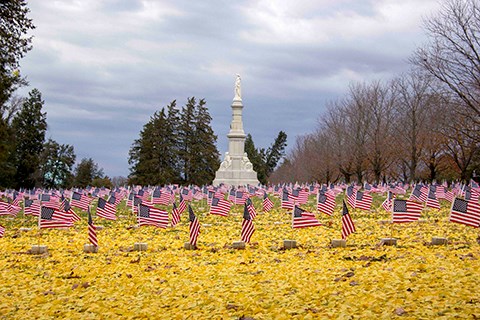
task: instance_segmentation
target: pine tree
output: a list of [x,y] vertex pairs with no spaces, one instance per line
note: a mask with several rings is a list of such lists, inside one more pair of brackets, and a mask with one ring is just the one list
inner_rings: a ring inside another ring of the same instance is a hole
[[146,185],[161,185],[171,183],[196,184],[203,184],[210,183],[213,179],[215,172],[219,165],[219,153],[215,146],[216,138],[210,125],[211,119],[203,99],[197,103],[194,97],[188,99],[186,105],[179,111],[176,107],[176,101],[171,102],[168,106],[155,113],[141,131],[139,139],[135,140],[129,152],[129,162],[132,166],[129,178],[130,183]]
[[179,153],[180,161],[182,169],[182,173],[183,183],[189,184],[193,179],[194,158],[197,156],[193,151],[195,147],[194,148],[195,138],[195,106],[196,102],[194,97],[188,99],[187,103],[182,109],[180,117],[179,136]]
[[259,181],[263,184],[267,184],[269,177],[276,167],[281,158],[285,156],[285,152],[287,136],[285,132],[280,131],[277,137],[272,145],[266,150],[264,148],[258,149],[256,148],[251,135],[248,134],[245,141],[245,150],[253,166],[253,168],[257,173]]
[[50,139],[44,144],[44,149],[41,156],[41,172],[43,179],[43,186],[49,188],[65,188],[70,187],[73,183],[73,177],[72,168],[75,162],[76,157],[73,146],[60,144]]
[[16,188],[22,187],[29,188],[36,186],[41,179],[34,174],[39,172],[40,156],[43,149],[43,145],[45,138],[45,133],[47,128],[46,113],[41,112],[44,103],[39,90],[34,89],[29,93],[29,97],[24,102],[20,110],[15,116],[12,122],[12,128],[15,140],[15,151],[12,156],[11,162],[15,165],[15,172],[14,179]]
[[194,138],[191,150],[193,157],[191,172],[191,179],[189,183],[200,185],[209,184],[213,181],[216,171],[220,164],[219,157],[220,155],[216,146],[217,137],[214,133],[210,124],[212,119],[209,113],[204,99],[201,99],[195,107],[194,114],[195,123]]
[[21,77],[18,70],[20,59],[32,48],[31,44],[32,36],[26,36],[29,32],[35,28],[31,19],[27,18],[29,11],[26,0],[10,0],[0,2],[0,87],[0,107],[4,106],[10,98],[13,92],[19,87],[26,84],[25,79]]

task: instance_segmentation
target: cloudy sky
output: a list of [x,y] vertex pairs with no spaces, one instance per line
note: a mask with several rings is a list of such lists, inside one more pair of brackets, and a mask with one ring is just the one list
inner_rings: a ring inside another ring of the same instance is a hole
[[175,99],[181,107],[189,97],[204,98],[213,118],[212,125],[218,137],[218,149],[223,154],[227,149],[227,137],[231,115],[230,105],[234,96],[235,73],[242,76],[243,119],[245,132],[251,133],[257,146],[268,147],[281,129],[287,133],[289,145],[293,145],[296,136],[312,132],[320,115],[328,102],[343,96],[352,82],[388,79],[408,70],[408,56],[426,40],[421,20],[436,12],[440,6],[438,0],[270,0],[264,1],[242,0],[232,1],[222,0],[202,1],[180,0],[76,0],[42,1],[30,0],[28,6],[35,25],[33,48],[21,62],[21,71],[31,85],[20,93],[25,96],[33,87],[42,91],[49,128],[47,136],[61,143],[73,145],[78,159],[93,158],[109,177],[129,175],[128,151],[144,125],[153,113]]

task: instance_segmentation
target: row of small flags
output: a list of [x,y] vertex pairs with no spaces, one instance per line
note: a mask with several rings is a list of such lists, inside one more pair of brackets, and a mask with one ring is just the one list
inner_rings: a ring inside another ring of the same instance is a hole
[[[71,195],[70,201],[64,198],[62,193],[61,202],[55,201],[55,196],[39,194],[41,206],[37,204],[37,211],[41,207],[39,218],[39,228],[63,228],[73,226],[73,222],[81,219],[71,208],[70,203],[80,209],[88,211],[89,219],[89,239],[97,239],[93,236],[95,229],[91,223],[90,206],[93,199],[87,195],[74,191]],[[235,199],[231,190],[227,201],[224,197],[225,191],[207,189],[208,193],[207,198],[210,205],[210,214],[227,216],[233,204],[242,202],[245,206],[242,227],[242,240],[248,243],[254,231],[253,220],[257,214],[249,196],[243,196],[254,194],[258,196],[263,194],[263,211],[270,211],[273,207],[273,203],[269,198],[266,191],[258,188],[247,192],[235,193]],[[394,198],[394,192],[402,194],[398,189],[389,190],[387,197],[381,206],[386,210],[392,212],[392,223],[418,221],[424,206],[417,201],[425,202],[428,207],[440,208],[436,194],[438,189],[443,189],[443,196],[452,191],[448,191],[443,186],[439,188],[429,188],[423,185],[415,185],[409,199],[402,200]],[[480,206],[478,202],[479,189],[478,185],[474,187],[463,188],[463,195],[466,199],[454,198],[451,211],[450,221],[476,227],[480,226]],[[292,209],[292,228],[299,228],[321,226],[320,222],[315,218],[315,214],[302,209],[296,204],[307,202],[301,194],[309,195],[308,188],[300,189],[289,189],[284,187],[281,191],[281,208]],[[158,203],[152,199],[151,204],[143,203],[144,199],[142,192],[135,193],[131,192],[127,202],[131,203],[132,209],[138,216],[138,222],[139,226],[148,225],[164,228],[168,226],[168,213],[153,206]],[[353,209],[370,210],[372,199],[370,193],[372,189],[361,191],[358,186],[346,186],[345,191],[347,202]],[[98,197],[96,216],[111,220],[116,220],[116,205],[126,197],[126,192],[110,193],[108,200]],[[334,186],[328,189],[324,186],[318,189],[317,202],[317,210],[331,216],[335,207],[335,198],[343,189]],[[191,190],[184,188],[179,192],[180,204],[178,208],[173,202],[172,219],[172,227],[180,221],[180,215],[186,208],[185,198],[193,200]],[[19,193],[13,201],[0,201],[0,215],[15,215],[21,211]],[[356,231],[344,200],[342,214],[342,238],[346,239],[348,235]],[[189,205],[189,216],[191,227],[191,239],[196,241],[199,229],[198,221]],[[24,198],[24,214],[39,215],[33,211],[34,200]],[[428,205],[429,199],[437,200],[438,205]],[[0,234],[2,237],[6,229],[0,225]],[[274,194],[279,195],[280,191],[275,189]],[[237,198],[243,199],[237,202]],[[456,195],[460,194],[457,189]],[[32,210],[28,212],[27,207]],[[449,200],[445,195],[444,199]]]

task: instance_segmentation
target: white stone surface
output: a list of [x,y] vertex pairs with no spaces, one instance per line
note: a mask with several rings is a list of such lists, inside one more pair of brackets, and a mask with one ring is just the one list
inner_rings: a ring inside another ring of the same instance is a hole
[[217,186],[222,183],[231,186],[255,185],[259,184],[257,173],[253,170],[253,166],[249,160],[247,155],[244,151],[244,147],[246,135],[243,129],[243,122],[242,117],[243,105],[241,97],[241,87],[240,76],[237,75],[235,86],[235,95],[231,106],[232,110],[232,120],[230,126],[230,130],[227,136],[229,140],[229,151],[225,153],[225,155],[219,169],[217,170],[215,180],[213,181],[213,185]]

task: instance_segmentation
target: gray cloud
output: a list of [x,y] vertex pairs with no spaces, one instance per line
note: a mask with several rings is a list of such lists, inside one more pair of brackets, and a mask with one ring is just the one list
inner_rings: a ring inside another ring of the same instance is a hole
[[389,78],[407,69],[406,60],[413,49],[423,41],[421,18],[440,6],[436,0],[419,1],[407,0],[400,2],[392,0],[371,1],[345,0],[297,1],[186,1],[85,0],[56,2],[37,1],[29,3],[35,25],[33,49],[22,61],[22,73],[28,77],[31,86],[22,90],[23,94],[35,87],[42,91],[48,118],[50,137],[59,142],[74,145],[78,158],[91,157],[111,176],[128,174],[128,150],[151,115],[175,99],[180,107],[190,97],[205,98],[213,119],[212,126],[218,136],[218,147],[222,153],[226,151],[235,73],[240,73],[243,79],[244,123],[246,132],[251,133],[257,146],[268,147],[281,129],[289,135],[289,144],[293,145],[295,136],[311,132],[327,101],[340,97],[345,93],[350,82]]

